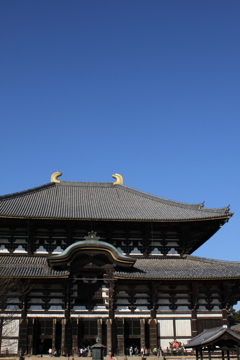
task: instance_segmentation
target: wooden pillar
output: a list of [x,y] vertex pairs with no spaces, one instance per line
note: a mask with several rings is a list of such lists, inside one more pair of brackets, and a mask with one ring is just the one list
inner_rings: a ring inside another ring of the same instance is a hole
[[140,319],[140,338],[141,342],[140,344],[140,348],[143,347],[147,346],[146,345],[145,332],[145,319]]
[[224,355],[224,348],[222,351],[222,360],[224,360],[224,359],[225,355],[224,357],[225,353]]
[[98,333],[98,337],[101,344],[102,342],[102,319],[98,319],[97,321]]
[[77,318],[78,319],[73,319],[72,322],[72,348],[73,352],[72,355],[73,357],[77,355],[78,351],[78,327],[79,319]]
[[197,313],[195,309],[194,308],[191,312],[191,323],[192,337],[195,337],[197,334],[198,333],[197,328]]
[[52,353],[54,356],[54,353],[56,349],[56,319],[53,319],[52,330]]
[[63,355],[67,354],[70,355],[72,351],[72,333],[71,329],[70,310],[70,283],[69,279],[66,279],[65,286],[65,317],[62,321],[62,329],[61,348],[61,354]]
[[34,319],[29,319],[28,324],[28,345],[27,352],[29,355],[33,355],[34,351],[33,347],[34,347],[33,341],[34,335],[34,325],[35,319],[33,318]]
[[118,319],[117,322],[116,327],[117,327],[116,331],[117,335],[117,348],[116,350],[119,355],[125,355],[125,345],[124,341],[125,337],[124,326],[124,319]]
[[236,346],[236,354],[237,360],[239,360],[239,348],[240,347]]
[[154,347],[158,348],[158,339],[157,324],[157,320],[155,319],[150,319],[149,322],[149,341],[150,351],[152,352]]
[[108,319],[106,320],[107,324],[107,354],[110,348],[112,349],[112,319]]
[[62,319],[62,327],[61,342],[61,355],[65,355],[66,353],[65,340],[66,324],[66,319]]
[[209,346],[208,349],[208,359],[211,360],[211,350]]
[[227,315],[227,310],[226,309],[222,309],[222,322],[224,326],[225,324],[228,328],[229,324],[229,323]]
[[19,354],[23,354],[21,355],[27,354],[28,350],[28,319],[22,319],[20,320],[19,329],[19,344],[18,348]]

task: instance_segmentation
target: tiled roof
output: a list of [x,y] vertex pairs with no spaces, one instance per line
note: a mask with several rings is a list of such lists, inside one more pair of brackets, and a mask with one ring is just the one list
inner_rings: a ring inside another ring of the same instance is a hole
[[[240,278],[240,262],[222,261],[197,257],[191,256],[187,256],[183,258],[159,258],[137,259],[133,267],[129,269],[115,271],[115,277],[117,278],[143,280],[145,279],[160,280],[174,280],[225,279]],[[34,256],[2,255],[0,257],[0,276],[27,277],[37,277],[35,278],[46,277],[52,278],[61,277],[68,277],[69,271],[54,270],[48,265],[46,257]]]
[[70,273],[67,271],[56,271],[49,267],[47,261],[46,257],[32,256],[28,256],[0,255],[0,277],[9,277],[30,278],[34,277],[41,278],[58,278],[67,277]]
[[240,335],[240,322],[238,322],[238,323],[232,326],[231,327],[230,329],[235,332],[239,333]]
[[200,347],[207,346],[207,344],[216,344],[216,343],[224,334],[224,340],[231,339],[235,339],[236,343],[240,344],[240,335],[229,329],[225,327],[215,327],[217,328],[213,328],[205,330],[201,333],[189,341],[187,345],[183,345],[186,347]]
[[190,255],[183,258],[179,258],[139,259],[135,262],[134,267],[126,271],[119,271],[115,272],[115,276],[119,278],[143,279],[176,280],[212,279],[225,279],[240,278],[240,262],[227,261],[223,261],[191,256]]
[[70,182],[62,181],[59,183],[51,183],[28,190],[8,195],[0,196],[0,217],[40,218],[61,219],[104,220],[118,220],[159,221],[165,221],[192,220],[220,218],[229,218],[231,215],[228,207],[217,209],[203,208],[203,204],[188,204],[169,200],[142,192],[123,185],[115,185],[112,183],[98,183]]

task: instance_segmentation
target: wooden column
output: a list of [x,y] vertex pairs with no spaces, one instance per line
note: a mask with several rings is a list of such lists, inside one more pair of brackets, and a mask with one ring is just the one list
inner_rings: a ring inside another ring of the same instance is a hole
[[61,355],[65,355],[67,351],[65,344],[65,340],[66,324],[66,319],[62,319],[62,327],[61,342]]
[[78,324],[79,322],[78,317],[77,319],[73,319],[72,322],[72,347],[73,353],[72,355],[73,357],[77,355],[78,351]]
[[149,322],[149,339],[150,351],[152,352],[155,347],[157,348],[158,346],[158,339],[157,324],[157,320],[155,319],[150,319]]
[[107,354],[108,352],[110,347],[112,350],[112,319],[108,319],[106,320],[107,324]]
[[34,323],[35,319],[33,318],[34,319],[29,319],[28,324],[28,348],[27,352],[29,355],[33,355],[33,346],[34,330]]
[[22,319],[20,320],[19,329],[19,344],[18,348],[19,354],[27,354],[28,338],[28,320],[26,319]]
[[102,342],[102,319],[98,319],[97,321],[98,331],[98,337],[100,341],[101,344]]
[[211,350],[209,346],[208,349],[208,359],[211,360]]
[[141,342],[140,344],[140,348],[143,347],[147,346],[146,345],[145,336],[145,319],[140,319],[140,338]]
[[229,326],[229,323],[227,315],[227,310],[226,309],[222,309],[222,321],[223,325],[225,325]]
[[197,313],[195,309],[194,308],[191,312],[191,323],[192,337],[195,337],[197,334],[198,333],[197,328]]
[[224,349],[222,349],[222,360],[224,360],[225,356],[224,351]]
[[125,337],[124,328],[124,319],[119,319],[117,322],[116,327],[117,327],[116,331],[117,335],[117,347],[116,352],[118,348],[118,351],[119,355],[125,355],[125,345],[124,341]]
[[71,329],[70,312],[70,283],[68,279],[66,279],[65,286],[65,317],[62,321],[62,330],[61,349],[61,354],[63,355],[67,354],[70,355],[72,351],[72,333]]
[[54,355],[56,348],[56,319],[53,319],[52,335],[52,354]]

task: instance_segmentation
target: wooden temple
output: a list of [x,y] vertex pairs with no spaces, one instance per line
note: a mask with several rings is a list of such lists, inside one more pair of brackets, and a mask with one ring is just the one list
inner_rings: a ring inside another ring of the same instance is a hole
[[216,209],[206,208],[201,204],[188,204],[157,197],[123,185],[122,176],[114,174],[115,182],[104,183],[59,181],[60,173],[54,173],[50,183],[21,192],[0,196],[0,275],[2,283],[17,281],[19,286],[10,287],[7,302],[1,301],[1,324],[0,331],[1,353],[44,354],[51,348],[59,354],[77,354],[79,348],[94,345],[97,339],[109,349],[121,355],[131,346],[148,348],[150,352],[157,347],[165,349],[176,339],[183,344],[206,329],[228,324],[228,309],[240,299],[240,262],[220,261],[191,255],[226,223],[232,215],[228,207]]

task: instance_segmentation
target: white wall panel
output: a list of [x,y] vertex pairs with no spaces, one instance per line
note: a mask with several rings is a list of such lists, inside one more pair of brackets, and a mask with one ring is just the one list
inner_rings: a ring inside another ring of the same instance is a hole
[[6,319],[6,321],[3,326],[2,332],[2,336],[5,337],[17,337],[19,333],[19,320],[17,319]]
[[162,349],[162,350],[166,351],[167,348],[170,348],[170,344],[168,344],[174,340],[173,338],[168,338],[170,339],[161,339],[160,341],[160,345]]
[[182,336],[191,336],[191,320],[185,319],[176,319],[175,322],[176,331],[176,335],[178,338]]
[[163,319],[158,321],[159,331],[160,337],[163,336],[172,336],[174,335],[173,326],[173,320],[169,319],[163,320]]
[[1,353],[4,354],[8,351],[9,354],[17,354],[18,350],[18,339],[2,339],[1,346]]

